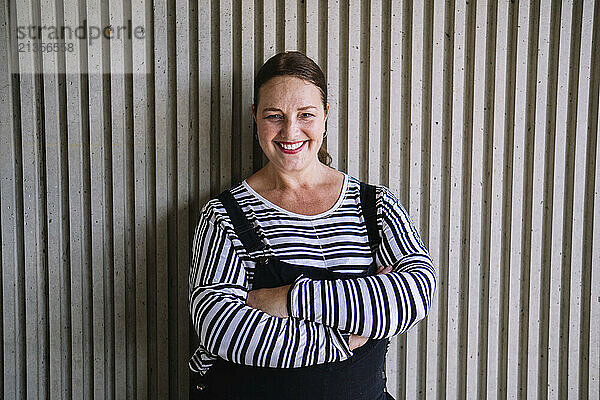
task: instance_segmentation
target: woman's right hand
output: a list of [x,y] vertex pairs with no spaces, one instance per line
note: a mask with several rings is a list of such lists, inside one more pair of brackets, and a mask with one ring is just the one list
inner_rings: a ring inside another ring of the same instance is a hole
[[[368,338],[367,337],[363,337],[355,334],[351,334],[349,338],[349,347],[351,351],[355,350],[355,349],[360,347],[365,344],[368,340]],[[392,266],[380,266],[376,274],[377,275],[382,274],[386,274],[392,271]]]

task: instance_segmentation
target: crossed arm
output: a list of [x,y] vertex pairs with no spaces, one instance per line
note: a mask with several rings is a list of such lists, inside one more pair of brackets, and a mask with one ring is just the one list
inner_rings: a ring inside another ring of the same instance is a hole
[[[288,318],[290,305],[288,301],[290,298],[290,290],[292,285],[280,286],[282,287],[252,290],[248,294],[246,302],[248,306],[263,311],[272,316],[280,318]],[[351,333],[348,344],[351,351],[361,346],[366,342],[368,338]],[[376,275],[386,274],[392,271],[392,266],[380,266]],[[307,284],[311,280],[304,280]],[[322,321],[317,321],[312,322],[323,323]],[[324,324],[330,326],[332,325]]]
[[[194,243],[193,267],[190,276],[190,298],[192,318],[202,346],[210,353],[234,362],[251,365],[281,367],[296,367],[346,359],[352,354],[351,350],[365,342],[365,337],[378,338],[389,337],[404,332],[425,316],[430,306],[435,287],[435,271],[430,258],[403,209],[399,209],[388,221],[384,215],[383,231],[384,239],[379,251],[380,261],[395,261],[386,269],[380,269],[379,274],[371,277],[342,280],[320,281],[301,277],[292,284],[272,289],[249,291],[244,267],[223,227],[206,220],[198,226]],[[342,338],[341,331],[352,333],[349,344]],[[409,232],[400,238],[398,232]]]
[[274,316],[282,318],[290,317],[318,323],[363,337],[380,338],[390,337],[403,332],[425,317],[431,303],[430,293],[435,282],[435,272],[425,256],[415,255],[405,257],[393,266],[380,267],[378,274],[370,277],[342,280],[312,280],[308,278],[300,278],[294,284],[271,289],[260,289],[249,292],[247,300],[248,305]]

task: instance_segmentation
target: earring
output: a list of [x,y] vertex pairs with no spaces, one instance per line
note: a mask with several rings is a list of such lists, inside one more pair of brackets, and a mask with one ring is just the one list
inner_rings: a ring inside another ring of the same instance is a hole
[[323,135],[323,139],[325,139],[327,135],[327,131],[325,131]]

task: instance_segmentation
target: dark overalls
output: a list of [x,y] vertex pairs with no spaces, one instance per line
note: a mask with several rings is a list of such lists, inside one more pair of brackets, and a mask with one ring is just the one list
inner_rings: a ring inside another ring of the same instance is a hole
[[[344,361],[297,368],[277,368],[259,367],[236,364],[219,358],[203,377],[192,376],[192,398],[198,399],[223,400],[243,399],[312,400],[324,399],[331,400],[380,400],[393,398],[386,393],[384,369],[386,352],[389,341],[385,339],[377,340],[369,339],[364,345],[353,351],[353,356]],[[361,205],[368,233],[370,247],[373,253],[373,261],[365,274],[345,274],[333,272],[322,268],[299,266],[284,262],[273,256],[259,259],[255,268],[252,289],[277,287],[290,284],[302,274],[315,280],[344,279],[368,276],[376,274],[375,252],[381,240],[378,234],[376,215],[375,187],[361,182],[360,191]],[[223,204],[231,220],[237,235],[249,254],[265,247],[233,196],[228,190],[217,196]]]

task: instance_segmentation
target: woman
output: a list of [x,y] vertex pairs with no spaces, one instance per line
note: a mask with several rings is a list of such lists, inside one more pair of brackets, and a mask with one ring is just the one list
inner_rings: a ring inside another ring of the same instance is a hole
[[375,400],[388,398],[383,371],[388,339],[405,331],[426,316],[435,288],[436,273],[430,257],[408,215],[388,188],[367,185],[348,175],[329,167],[330,157],[321,147],[325,136],[328,111],[326,84],[322,70],[311,60],[297,51],[276,54],[263,65],[255,80],[253,112],[255,123],[255,136],[270,162],[242,183],[205,204],[195,233],[190,281],[190,306],[192,319],[201,343],[190,361],[195,398],[212,399],[332,399]]

